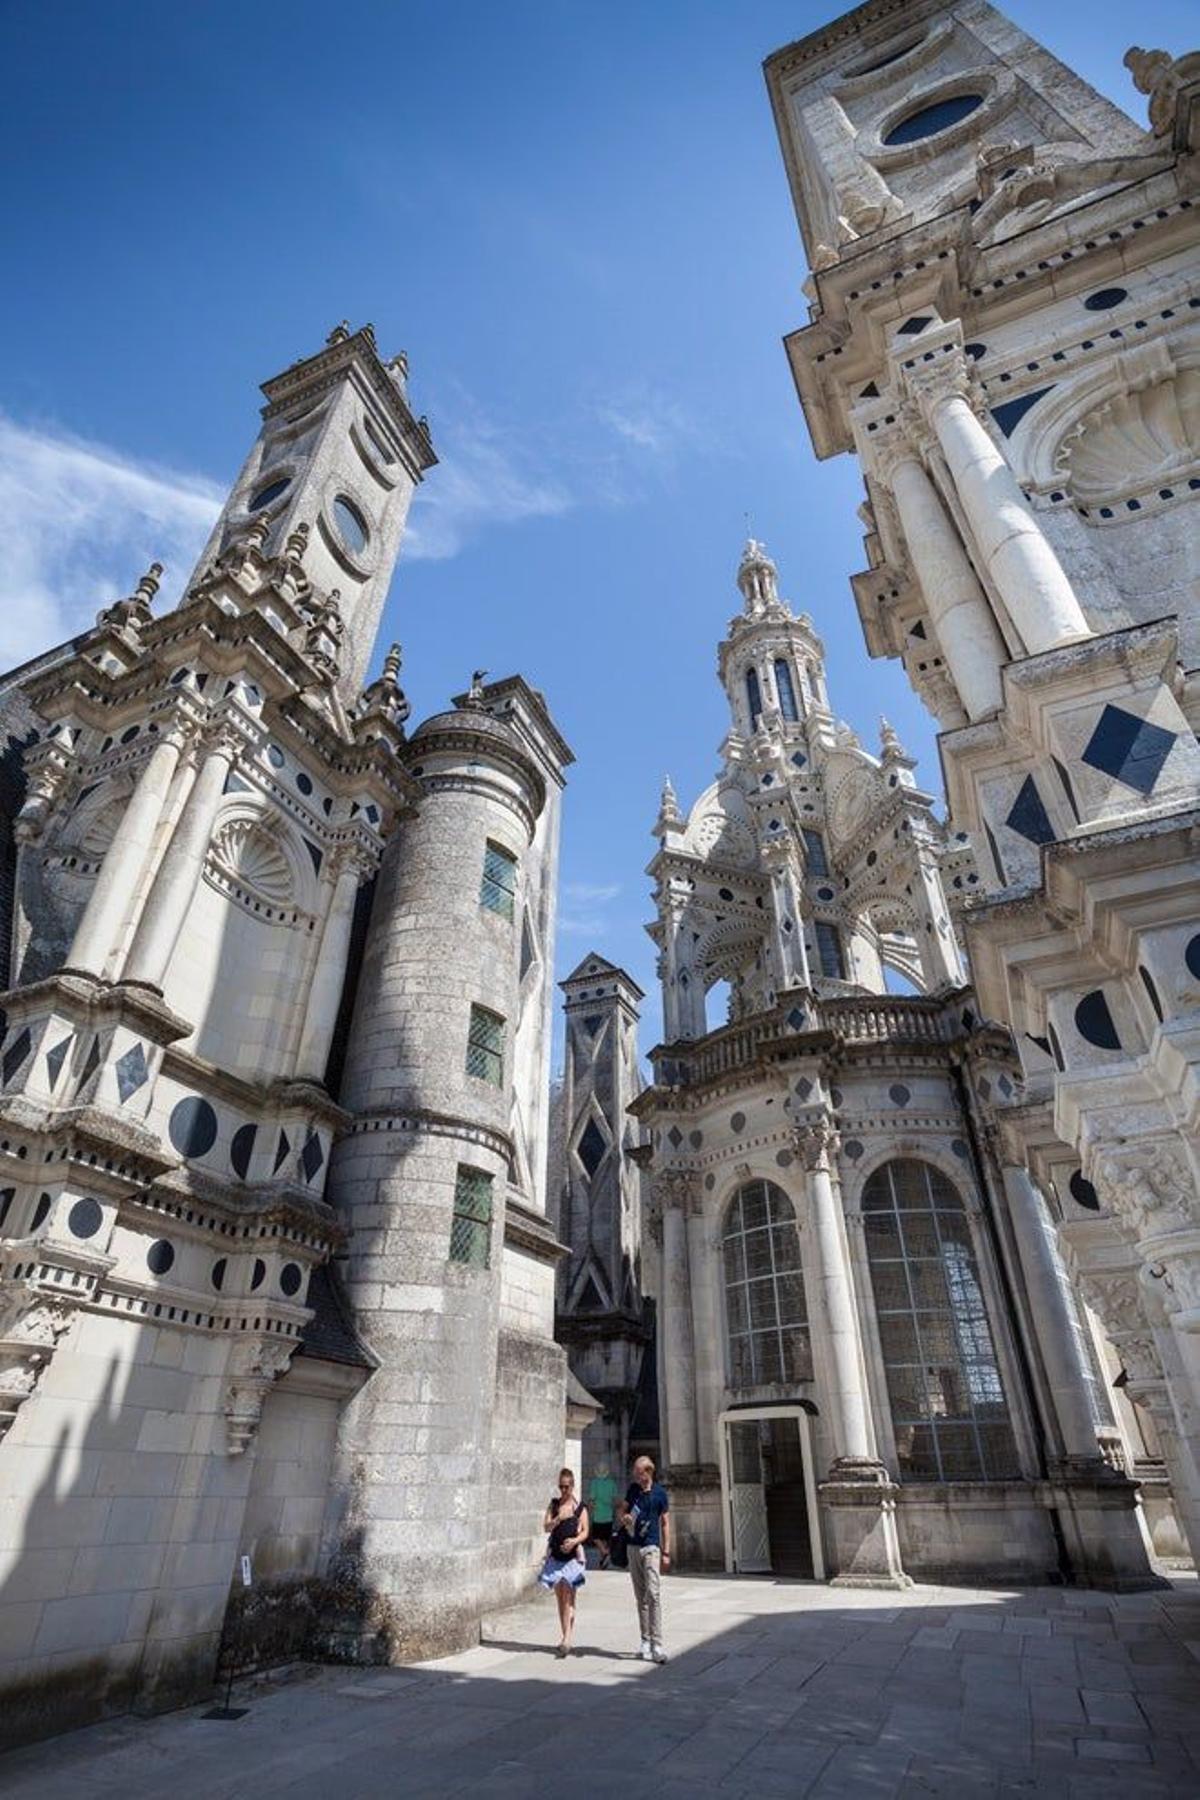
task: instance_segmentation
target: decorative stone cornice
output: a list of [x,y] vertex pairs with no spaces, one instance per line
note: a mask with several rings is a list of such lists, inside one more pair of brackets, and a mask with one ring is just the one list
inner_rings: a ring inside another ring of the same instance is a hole
[[505,1201],[504,1222],[504,1243],[525,1252],[544,1262],[555,1264],[570,1253],[570,1247],[559,1240],[553,1227],[543,1215],[525,1206],[510,1195]]
[[1181,1227],[1200,1217],[1200,1204],[1180,1150],[1160,1140],[1140,1140],[1133,1144],[1103,1142],[1091,1145],[1087,1159],[1089,1177],[1110,1209],[1141,1237]]

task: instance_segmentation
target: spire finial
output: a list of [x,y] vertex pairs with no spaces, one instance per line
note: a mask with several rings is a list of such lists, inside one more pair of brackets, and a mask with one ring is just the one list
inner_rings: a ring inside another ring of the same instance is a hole
[[463,702],[463,707],[478,710],[484,710],[483,687],[488,671],[484,668],[473,671],[467,696]]
[[325,341],[328,347],[348,340],[352,334],[348,320],[343,319],[332,330]]
[[669,774],[664,776],[659,811],[654,828],[654,834],[661,837],[666,830],[677,828],[682,825],[683,821],[674,787]]
[[159,588],[164,566],[156,561],[150,564],[136,586],[133,598],[148,610]]
[[402,664],[402,653],[401,646],[398,642],[391,645],[385,657],[383,673],[383,678],[394,686],[397,682]]
[[737,581],[744,598],[746,613],[756,617],[770,607],[778,605],[777,570],[764,545],[752,536],[748,536],[737,573]]

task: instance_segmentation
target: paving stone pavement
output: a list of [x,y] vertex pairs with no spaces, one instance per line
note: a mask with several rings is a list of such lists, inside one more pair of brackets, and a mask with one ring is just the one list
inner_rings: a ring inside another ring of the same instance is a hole
[[0,1758],[0,1794],[7,1800],[65,1795],[212,1800],[470,1796],[478,1800],[516,1800],[582,1786],[593,1796],[624,1796],[634,1787],[658,1800],[689,1800],[701,1794],[773,1800],[774,1796],[1123,1796],[1200,1794],[1200,1588],[1190,1579],[1152,1593],[1123,1596],[1053,1589],[987,1591],[926,1587],[895,1595],[753,1579],[671,1577],[664,1589],[671,1662],[659,1668],[635,1660],[635,1615],[625,1575],[591,1574],[580,1599],[579,1654],[564,1663],[553,1658],[553,1602],[545,1595],[489,1619],[480,1646],[455,1657],[398,1669],[303,1668],[269,1684],[247,1684],[240,1695],[250,1712],[235,1723],[204,1720],[200,1707],[150,1720],[118,1719]]

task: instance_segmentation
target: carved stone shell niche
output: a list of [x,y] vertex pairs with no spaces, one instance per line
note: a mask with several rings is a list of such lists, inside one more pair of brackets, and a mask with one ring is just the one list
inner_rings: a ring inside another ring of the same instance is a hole
[[1076,421],[1060,440],[1054,463],[1077,503],[1087,507],[1116,502],[1155,489],[1183,486],[1196,471],[1196,445],[1200,440],[1200,368],[1187,368],[1143,387],[1108,398]]

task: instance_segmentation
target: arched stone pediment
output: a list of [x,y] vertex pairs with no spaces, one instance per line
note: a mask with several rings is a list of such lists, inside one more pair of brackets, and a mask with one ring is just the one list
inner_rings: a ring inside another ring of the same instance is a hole
[[697,800],[690,812],[682,848],[685,853],[732,868],[747,869],[757,868],[757,846],[741,790],[733,782],[713,783]]

